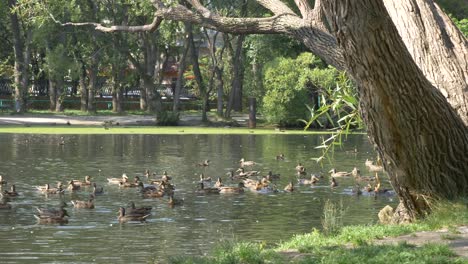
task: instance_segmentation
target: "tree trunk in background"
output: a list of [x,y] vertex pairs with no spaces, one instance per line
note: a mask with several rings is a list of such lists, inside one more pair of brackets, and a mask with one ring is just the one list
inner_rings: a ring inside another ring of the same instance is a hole
[[48,89],[49,97],[49,110],[51,111],[55,111],[56,109],[56,86],[57,86],[55,81],[53,78],[49,77],[49,91]]
[[231,117],[231,110],[238,111],[238,112],[242,111],[242,92],[244,72],[244,66],[243,43],[245,39],[245,35],[238,35],[236,43],[236,48],[234,54],[232,63],[233,67],[233,74],[232,85],[227,108],[225,113],[226,117]]
[[215,70],[215,75],[217,82],[217,115],[220,117],[224,116],[223,115],[223,104],[224,86],[224,82],[222,74],[222,70],[218,67],[216,65]]
[[142,76],[140,76],[140,83],[143,83],[143,86],[140,91],[140,110],[145,111],[147,110],[147,102],[146,89],[147,85],[145,83],[145,78]]
[[391,18],[404,42],[416,63],[430,82],[439,89],[467,126],[468,124],[468,48],[467,40],[451,21],[449,17],[440,10],[440,9],[434,2],[425,0],[405,0],[397,1],[383,0]]
[[123,112],[122,103],[122,96],[123,98],[122,90],[118,81],[114,80],[112,92],[112,111],[115,113],[121,113]]
[[95,92],[97,88],[97,81],[98,67],[96,59],[98,58],[93,57],[91,60],[91,64],[89,70],[89,74],[88,99],[88,104],[87,108],[88,112],[92,113],[96,113],[95,100]]
[[189,44],[191,59],[193,67],[193,71],[197,84],[199,88],[200,97],[202,98],[202,122],[208,122],[207,113],[208,95],[206,87],[203,82],[199,64],[198,52],[195,45],[192,29],[191,23],[186,23],[186,29],[188,34],[187,36],[187,40]]
[[65,96],[63,86],[63,81],[58,79],[55,82],[56,85],[55,90],[56,91],[55,96],[55,111],[58,112],[63,112],[64,110],[63,105],[63,101]]
[[185,38],[184,45],[182,52],[180,56],[178,64],[178,68],[177,79],[175,89],[173,93],[173,112],[177,112],[179,111],[180,99],[180,92],[184,85],[184,70],[185,72],[187,54],[190,47],[190,45],[188,35],[187,24],[186,27],[186,32],[187,34]]
[[81,70],[81,72],[79,76],[79,80],[80,100],[80,109],[82,112],[86,112],[87,111],[88,97],[88,92],[86,86],[86,70],[84,65],[82,65]]
[[[443,94],[432,85],[415,63],[398,33],[388,14],[382,1],[367,0],[342,2],[338,0],[328,0],[323,3],[338,43],[342,49],[347,68],[359,86],[361,103],[370,138],[376,145],[390,179],[406,211],[404,217],[411,219],[423,215],[427,210],[429,198],[444,198],[451,199],[465,195],[468,191],[468,130],[460,117],[447,101]],[[420,31],[413,35],[421,35]]]
[[[15,59],[14,70],[15,96],[14,94],[15,104],[15,112],[25,112],[25,99],[24,94],[27,89],[27,78],[23,78],[27,71],[27,65],[24,64],[25,60],[24,53],[24,43],[21,34],[20,26],[17,14],[16,12],[11,12],[10,15],[11,27],[13,35],[14,53]],[[9,0],[8,5],[10,9],[14,9],[17,4],[15,0]]]

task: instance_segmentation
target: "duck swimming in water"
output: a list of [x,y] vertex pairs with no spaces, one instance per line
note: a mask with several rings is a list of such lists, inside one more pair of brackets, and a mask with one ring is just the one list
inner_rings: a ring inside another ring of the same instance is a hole
[[335,168],[332,169],[328,172],[331,173],[331,177],[344,177],[349,176],[352,174],[349,172],[342,172],[344,171],[337,172]]

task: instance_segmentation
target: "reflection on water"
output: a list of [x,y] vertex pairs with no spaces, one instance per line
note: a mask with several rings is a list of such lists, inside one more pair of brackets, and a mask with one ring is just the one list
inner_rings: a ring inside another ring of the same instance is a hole
[[[12,210],[0,210],[0,258],[2,263],[71,262],[95,262],[134,263],[165,259],[169,256],[180,255],[201,255],[209,253],[220,241],[233,240],[262,241],[270,245],[321,226],[320,219],[325,200],[343,201],[346,208],[345,224],[366,224],[376,221],[376,213],[386,204],[395,204],[394,197],[351,196],[350,191],[355,183],[350,179],[340,179],[338,188],[330,189],[327,172],[332,167],[349,171],[355,166],[366,172],[364,161],[374,155],[364,135],[349,136],[344,150],[336,150],[333,165],[325,164],[323,168],[310,159],[319,155],[319,151],[313,148],[322,140],[319,136],[277,135],[191,135],[183,136],[153,135],[70,135],[65,136],[49,135],[0,135],[0,173],[10,183],[15,183],[21,196],[11,200]],[[295,166],[299,161],[305,165],[309,173],[320,173],[325,176],[315,187],[299,186],[297,192],[262,195],[249,192],[241,195],[215,195],[201,196],[194,193],[200,172],[211,178],[223,177],[224,182],[231,184],[225,174],[236,168],[241,157],[257,162],[253,169],[260,170],[264,176],[270,171],[281,174],[281,179],[275,183],[282,189],[290,180],[296,181]],[[86,199],[91,188],[62,196],[46,195],[36,192],[34,186],[74,179],[83,179],[86,174],[92,176],[92,180],[105,187],[105,194],[95,198],[96,209],[67,209],[70,215],[69,223],[65,225],[37,225],[33,215],[36,207],[57,206],[60,200],[69,201],[75,199]],[[132,178],[136,175],[142,177],[146,168],[161,174],[165,169],[172,176],[176,189],[176,197],[184,198],[184,205],[172,209],[168,207],[166,198],[144,198],[134,189],[120,189],[116,186],[107,184],[107,177],[118,177],[125,172]],[[153,206],[152,215],[146,223],[119,224],[117,220],[119,206],[127,206],[128,201],[134,201],[138,205]],[[205,158],[211,161],[208,167],[196,166]],[[277,162],[275,156],[283,152],[287,159]],[[346,150],[355,148],[359,153],[347,154]]]

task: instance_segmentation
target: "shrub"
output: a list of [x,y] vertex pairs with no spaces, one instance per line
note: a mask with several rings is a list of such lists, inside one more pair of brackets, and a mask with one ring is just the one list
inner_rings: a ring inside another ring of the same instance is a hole
[[288,58],[280,58],[276,59],[266,66],[264,79],[265,95],[263,99],[261,111],[267,122],[279,124],[283,126],[298,126],[305,125],[298,120],[308,120],[310,113],[306,105],[312,106],[318,104],[318,94],[320,89],[334,86],[336,77],[338,73],[337,69],[327,67],[316,57],[310,53],[302,53],[296,59]]
[[162,126],[177,126],[180,119],[180,116],[178,112],[162,111],[158,113],[157,124],[157,125]]

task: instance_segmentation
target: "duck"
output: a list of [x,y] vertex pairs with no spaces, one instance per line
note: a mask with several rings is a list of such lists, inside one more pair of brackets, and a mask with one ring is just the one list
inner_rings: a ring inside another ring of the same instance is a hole
[[376,163],[378,164],[373,164],[373,162],[368,160],[366,160],[365,164],[369,171],[372,172],[379,172],[383,171],[383,166],[381,166],[381,160],[382,159],[378,158]]
[[57,188],[50,188],[50,186],[48,183],[44,186],[36,186],[36,189],[40,191],[45,194],[63,194],[65,191],[65,189],[63,189],[63,186],[61,182],[58,182],[57,184]]
[[76,200],[72,200],[71,202],[74,206],[74,208],[78,208],[93,209],[95,208],[94,201],[94,195],[90,195],[90,197],[88,201]]
[[12,207],[7,201],[6,199],[2,197],[2,199],[0,201],[0,209],[11,209]]
[[274,158],[277,160],[284,160],[285,158],[284,154],[282,153],[281,153]]
[[165,191],[163,190],[153,190],[149,191],[143,192],[143,196],[149,198],[159,198],[164,196],[165,195]]
[[272,185],[264,184],[259,181],[257,181],[256,185],[252,188],[251,186],[250,190],[257,193],[265,193],[278,192],[278,191],[275,185]]
[[220,189],[218,188],[205,188],[203,182],[200,182],[199,185],[199,187],[196,192],[199,194],[218,194],[220,193]]
[[93,183],[93,189],[92,194],[95,195],[100,195],[104,193],[104,191],[103,187],[97,187],[96,183]]
[[4,185],[7,184],[7,181],[4,180],[2,175],[0,175],[0,185]]
[[74,192],[72,191],[77,191],[81,189],[81,187],[80,186],[75,184],[73,180],[72,179],[69,183],[67,188],[68,190]]
[[200,174],[200,179],[199,183],[207,183],[212,181],[211,177],[205,177],[203,173]]
[[6,190],[4,190],[2,194],[3,194],[4,197],[15,197],[19,195],[17,191],[16,193],[16,188],[14,184],[10,186],[10,191]]
[[358,177],[360,176],[360,170],[356,167],[354,167],[351,173],[353,177],[357,178]]
[[256,180],[250,179],[247,179],[243,180],[243,182],[244,186],[252,190],[256,190],[254,189],[256,188],[258,183],[260,183]]
[[169,197],[168,204],[172,209],[174,206],[178,206],[183,205],[184,201],[183,199],[177,199],[173,197],[173,195],[172,193]]
[[249,177],[254,176],[260,174],[260,171],[245,171],[245,169],[241,167],[242,168],[240,168],[235,172],[239,172],[238,176],[243,177]]
[[113,184],[120,184],[122,182],[128,182],[128,176],[124,173],[123,173],[121,178],[107,178],[108,182],[108,183]]
[[140,181],[141,183],[139,176],[135,176],[133,182],[121,182],[119,183],[119,187],[130,188],[139,187],[140,185]]
[[361,176],[360,170],[355,167],[352,172],[352,174],[354,177],[356,181],[374,181],[375,178],[373,177],[365,177]]
[[222,180],[219,176],[218,178],[214,186],[214,187],[219,188],[224,186],[223,182],[222,184]]
[[143,207],[136,207],[134,202],[132,201],[130,201],[128,205],[130,206],[127,209],[128,214],[131,215],[135,215],[139,214],[143,215],[150,214],[152,209],[152,207],[151,206]]
[[68,206],[67,205],[66,203],[62,201],[60,204],[59,209],[55,208],[42,208],[36,207],[36,209],[39,214],[39,215],[46,216],[60,216],[62,213],[63,210],[63,214],[69,216],[64,208]]
[[225,194],[229,193],[236,194],[243,193],[244,191],[245,186],[243,182],[239,182],[238,186],[237,187],[231,186],[223,186],[218,189],[220,189],[220,193]]
[[11,204],[10,204],[6,202],[1,202],[0,205],[0,209],[10,209],[12,208]]
[[342,172],[337,172],[335,168],[332,169],[328,172],[331,173],[332,178],[333,177],[341,177],[350,176],[351,174],[350,172],[346,172],[340,171]]
[[366,167],[374,163],[373,162],[373,161],[368,159],[366,159],[365,164]]
[[241,160],[239,162],[241,167],[248,166],[252,166],[256,164],[254,161],[245,161],[244,157],[243,159],[242,157]]
[[362,191],[360,186],[361,185],[357,184],[353,187],[352,192],[352,193],[359,196],[360,195],[362,195]]
[[280,179],[280,174],[273,174],[272,171],[269,171],[266,177],[269,181],[276,180]]
[[126,211],[124,207],[120,207],[119,212],[118,221],[121,223],[131,221],[138,221],[142,222],[146,221],[146,217],[147,219],[151,214],[142,215],[140,214],[126,214]]
[[284,191],[289,192],[293,192],[295,189],[293,184],[291,180],[288,185],[284,188]]
[[375,190],[373,189],[371,184],[367,184],[364,188],[365,191],[369,193],[373,192]]
[[142,193],[150,192],[158,190],[158,188],[157,187],[153,185],[149,185],[145,186],[143,182],[140,181],[138,184],[138,186],[140,190],[141,194]]
[[300,163],[297,164],[299,165],[296,165],[295,169],[298,175],[304,175],[306,174],[306,170],[304,166]]
[[40,224],[56,224],[54,223],[63,224],[68,223],[68,219],[64,217],[68,216],[69,218],[69,216],[66,210],[62,208],[62,209],[57,212],[57,214],[53,214],[45,213],[43,214],[39,213],[38,215],[34,215],[34,216]]
[[338,186],[338,183],[334,177],[331,177],[331,182],[330,186],[333,188]]
[[210,160],[205,160],[197,164],[199,166],[203,166],[204,167],[209,166]]
[[77,180],[73,180],[74,184],[80,186],[90,186],[92,185],[91,180],[90,182],[91,177],[87,175],[87,177],[86,175],[84,181]]
[[230,171],[227,173],[229,177],[231,180],[242,179],[242,180],[248,178],[246,175],[237,175],[233,172],[235,171],[230,170],[232,171]]
[[298,183],[301,184],[305,185],[316,184],[319,180],[319,179],[316,175],[312,174],[311,175],[310,181],[309,179],[298,179]]

